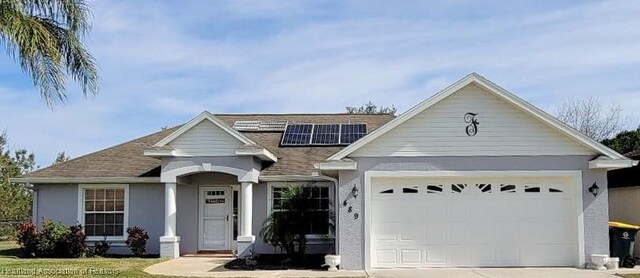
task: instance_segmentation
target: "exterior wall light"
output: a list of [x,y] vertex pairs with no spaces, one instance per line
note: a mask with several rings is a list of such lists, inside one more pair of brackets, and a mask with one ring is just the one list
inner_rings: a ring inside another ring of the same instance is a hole
[[591,187],[588,188],[588,191],[594,195],[595,198],[597,196],[599,192],[599,188],[597,184],[595,183],[597,182],[594,182]]

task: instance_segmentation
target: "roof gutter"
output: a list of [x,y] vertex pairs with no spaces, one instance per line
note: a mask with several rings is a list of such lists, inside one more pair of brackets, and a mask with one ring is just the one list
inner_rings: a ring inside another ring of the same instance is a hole
[[611,170],[632,167],[638,165],[638,160],[620,159],[607,159],[599,158],[594,160],[589,161],[589,169],[602,169]]
[[[273,176],[261,176],[259,177],[259,181],[264,182],[278,182],[299,181],[326,181],[330,179],[330,177],[328,177],[320,175],[277,175]],[[332,181],[334,180],[329,180]]]
[[96,177],[82,178],[64,177],[42,178],[31,178],[27,177],[25,178],[11,178],[10,182],[16,183],[37,184],[57,184],[80,183],[145,183],[160,183],[160,177]]

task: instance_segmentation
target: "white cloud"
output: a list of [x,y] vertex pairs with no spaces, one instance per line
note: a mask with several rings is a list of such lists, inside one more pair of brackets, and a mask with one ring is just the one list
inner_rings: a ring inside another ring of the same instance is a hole
[[639,3],[615,1],[591,3],[561,8],[522,4],[504,5],[500,2],[477,4],[472,1],[457,1],[458,8],[447,1],[422,7],[416,3],[387,7],[372,3],[362,7],[352,3],[287,1],[235,1],[218,5],[205,1],[173,5],[162,2],[109,2],[95,1],[95,28],[89,44],[101,64],[103,85],[100,95],[94,101],[84,101],[73,91],[70,102],[53,113],[47,110],[35,94],[20,94],[17,100],[9,85],[0,90],[0,113],[13,140],[34,150],[47,162],[60,150],[71,152],[74,156],[154,131],[163,125],[178,124],[205,109],[215,112],[342,112],[347,105],[358,105],[370,100],[382,104],[394,104],[401,110],[407,109],[471,71],[475,70],[545,109],[552,107],[566,96],[600,95],[602,99],[619,101],[627,111],[640,109],[633,97],[640,91],[637,81],[640,59]]

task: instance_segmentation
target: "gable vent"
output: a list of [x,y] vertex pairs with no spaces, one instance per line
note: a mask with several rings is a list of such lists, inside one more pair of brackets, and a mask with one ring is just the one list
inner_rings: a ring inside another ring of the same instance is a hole
[[275,120],[271,121],[265,120],[244,120],[240,121],[235,121],[233,125],[233,129],[240,131],[253,131],[257,132],[264,131],[284,131],[288,121],[280,120]]

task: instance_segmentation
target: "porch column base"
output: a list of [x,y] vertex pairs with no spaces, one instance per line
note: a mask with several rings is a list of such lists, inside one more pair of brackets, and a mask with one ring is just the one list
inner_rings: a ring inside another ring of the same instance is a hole
[[178,236],[163,236],[161,237],[160,238],[160,257],[167,258],[178,258],[179,256],[179,247],[180,237]]
[[255,241],[255,236],[251,235],[249,236],[238,236],[237,239],[237,253],[236,253],[238,258],[244,258],[252,256],[254,252],[253,251],[253,245]]

